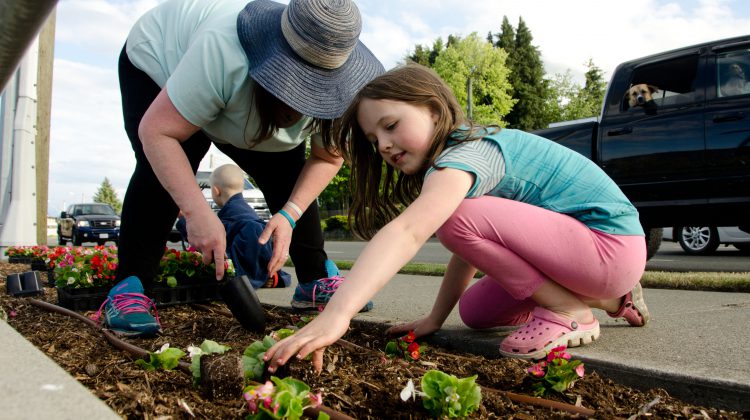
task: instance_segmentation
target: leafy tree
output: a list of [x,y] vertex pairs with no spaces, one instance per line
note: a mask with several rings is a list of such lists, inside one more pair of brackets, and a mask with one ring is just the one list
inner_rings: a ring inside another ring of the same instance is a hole
[[318,201],[321,208],[347,211],[351,202],[350,187],[349,188],[350,168],[345,162],[344,164],[337,174],[319,196]]
[[451,88],[461,105],[466,108],[468,98],[467,83],[471,77],[473,120],[479,123],[504,125],[503,118],[510,110],[513,105],[513,101],[510,94],[511,87],[508,81],[509,72],[505,64],[507,53],[483,41],[475,32],[465,38],[450,36],[447,48],[437,56],[434,65],[434,69]]
[[548,85],[546,80],[540,53],[537,47],[532,45],[533,38],[529,29],[521,17],[515,32],[505,16],[504,16],[501,31],[497,36],[496,46],[505,50],[508,54],[508,66],[511,70],[510,81],[514,89],[513,97],[517,102],[505,119],[510,127],[525,130],[532,130],[544,127],[546,123],[545,119],[546,111],[545,105],[548,92]]
[[108,204],[119,214],[122,208],[122,203],[118,197],[112,185],[106,176],[101,185],[93,197],[93,201],[97,203],[101,203]]
[[546,118],[548,122],[564,121],[590,117],[599,115],[605,93],[606,87],[602,70],[590,60],[587,64],[588,70],[585,75],[585,86],[580,86],[574,82],[570,69],[564,74],[558,74],[549,82],[550,92],[546,102]]

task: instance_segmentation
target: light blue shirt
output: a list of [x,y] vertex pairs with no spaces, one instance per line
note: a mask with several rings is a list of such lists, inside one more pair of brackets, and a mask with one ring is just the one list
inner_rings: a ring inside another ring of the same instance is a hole
[[[481,140],[464,142],[446,148],[436,160],[436,167],[460,169],[473,175],[474,181],[466,197],[472,198],[487,195],[511,199],[572,216],[589,227],[606,233],[624,235],[644,235],[636,209],[609,176],[590,160],[580,154],[547,139],[518,130],[502,129],[498,133],[485,135]],[[425,176],[429,175],[436,169],[430,168]]]
[[[252,96],[254,81],[249,77],[248,59],[239,41],[236,26],[239,12],[246,6],[249,0],[168,0],[148,12],[137,21],[129,34],[126,46],[127,55],[132,63],[147,74],[161,87],[165,86],[170,99],[180,114],[190,123],[199,127],[215,142],[229,144],[242,149],[248,149],[259,125],[257,114],[251,111],[254,107]],[[278,130],[272,138],[251,148],[256,151],[286,151],[292,149],[304,141],[310,133],[304,129],[311,119],[306,116],[292,127]],[[316,141],[320,144],[317,134]]]

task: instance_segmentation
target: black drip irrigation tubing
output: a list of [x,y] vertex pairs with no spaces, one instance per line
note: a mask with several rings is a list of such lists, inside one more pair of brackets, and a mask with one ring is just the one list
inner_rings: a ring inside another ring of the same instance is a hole
[[[85,323],[93,329],[102,333],[110,344],[119,349],[139,357],[148,357],[149,352],[144,349],[120,339],[110,331],[104,328],[89,318],[69,309],[43,301],[35,299],[29,299],[28,302],[35,306],[39,307],[48,311],[57,313],[77,319]],[[304,412],[308,417],[314,418],[318,417],[319,412],[324,412],[333,420],[355,420],[351,417],[326,406],[321,405],[317,407],[307,407]],[[190,374],[190,363],[180,361],[178,367],[183,371]]]
[[[480,385],[481,389],[486,392],[504,396],[514,402],[555,409],[584,416],[592,416],[596,414],[595,410],[562,402],[505,391],[487,387]],[[369,349],[343,339],[340,339],[335,343],[350,350],[373,353],[375,350]],[[232,312],[218,308],[213,308],[209,306],[201,304],[190,304],[194,307],[201,310],[214,312],[229,317],[233,317]],[[404,362],[404,366],[415,370],[423,374],[427,371],[424,369]]]

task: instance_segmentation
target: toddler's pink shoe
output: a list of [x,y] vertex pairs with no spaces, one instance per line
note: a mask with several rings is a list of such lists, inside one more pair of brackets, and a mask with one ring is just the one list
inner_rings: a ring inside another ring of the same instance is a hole
[[618,311],[613,313],[607,312],[608,315],[613,318],[625,318],[630,325],[640,327],[644,326],[650,321],[650,314],[644,300],[642,288],[639,282],[624,298]]
[[537,307],[533,311],[531,320],[503,340],[500,347],[500,353],[507,357],[526,359],[539,359],[545,357],[546,353],[553,348],[562,345],[569,347],[575,347],[590,343],[598,338],[600,333],[599,323],[595,318],[591,323],[582,324],[541,307]]

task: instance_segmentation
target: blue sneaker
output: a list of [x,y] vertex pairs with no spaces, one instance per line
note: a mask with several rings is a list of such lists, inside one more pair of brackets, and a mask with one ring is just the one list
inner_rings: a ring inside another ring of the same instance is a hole
[[[305,284],[299,283],[295,289],[291,304],[292,308],[299,310],[308,310],[315,309],[322,311],[338,288],[344,280],[334,262],[330,260],[325,260],[325,266],[327,273],[327,277]],[[359,312],[367,312],[373,308],[373,302],[369,301]]]
[[[97,321],[104,309],[104,324],[109,328],[120,335],[133,337],[140,336],[150,336],[161,332],[161,328],[154,302],[143,294],[144,290],[140,280],[134,276],[130,276],[121,281],[111,289],[106,300],[102,304],[94,318]],[[152,308],[154,315],[150,314]]]

